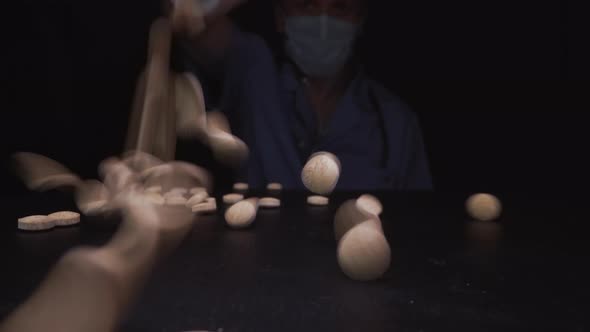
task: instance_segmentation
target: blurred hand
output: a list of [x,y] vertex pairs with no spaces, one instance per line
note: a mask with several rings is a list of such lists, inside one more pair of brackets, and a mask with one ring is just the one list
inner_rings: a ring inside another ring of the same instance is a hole
[[187,38],[194,38],[204,31],[206,27],[205,19],[206,9],[199,0],[165,0],[165,12],[170,19],[174,33]]

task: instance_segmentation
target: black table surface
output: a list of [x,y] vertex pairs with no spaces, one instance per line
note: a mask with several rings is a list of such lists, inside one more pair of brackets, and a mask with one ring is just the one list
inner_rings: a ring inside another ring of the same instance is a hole
[[[524,194],[501,195],[505,212],[497,222],[472,222],[465,213],[464,204],[467,195],[458,193],[374,193],[384,202],[383,226],[392,249],[392,265],[382,279],[371,282],[359,282],[348,279],[338,267],[332,224],[335,210],[345,199],[356,197],[358,193],[334,193],[329,207],[312,207],[305,204],[306,193],[286,192],[282,195],[283,206],[277,210],[260,210],[253,228],[239,231],[230,229],[223,223],[223,207],[215,215],[196,218],[194,227],[179,247],[156,267],[134,305],[121,325],[121,331],[183,331],[187,330],[262,331],[590,331],[587,315],[589,311],[588,235],[580,226],[587,220],[582,201],[558,195],[560,199],[536,197]],[[100,227],[85,220],[78,226],[37,233],[16,231],[16,217],[74,208],[73,200],[67,194],[51,192],[4,198],[5,218],[1,238],[0,318],[4,317],[31,294],[51,267],[65,251],[78,245],[102,245],[113,235],[114,228]]]

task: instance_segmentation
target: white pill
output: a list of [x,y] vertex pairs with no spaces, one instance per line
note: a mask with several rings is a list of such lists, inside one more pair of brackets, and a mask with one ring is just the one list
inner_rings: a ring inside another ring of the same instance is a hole
[[110,211],[111,211],[110,205],[108,200],[95,200],[97,201],[92,201],[81,204],[78,206],[81,212],[86,215],[89,216],[96,216],[104,214]]
[[262,208],[275,208],[280,207],[281,203],[281,202],[279,199],[271,197],[263,197],[265,198],[261,198],[259,202],[259,206]]
[[41,191],[45,191],[56,188],[68,187],[72,187],[76,188],[80,184],[82,180],[77,176],[73,174],[55,174],[38,178],[30,181],[28,186],[34,190]]
[[207,132],[209,145],[213,153],[215,159],[226,166],[236,168],[242,165],[249,155],[249,147],[239,138],[226,132],[219,130],[210,130]]
[[58,211],[60,212],[55,212],[48,215],[48,217],[52,218],[53,219],[56,226],[68,226],[72,225],[77,224],[80,222],[80,214],[76,212],[68,211]]
[[177,193],[183,195],[187,194],[189,192],[188,189],[180,187],[176,187],[169,190],[170,193]]
[[144,198],[151,203],[157,205],[164,205],[165,203],[165,198],[161,195],[158,193],[146,192],[148,193],[144,193]]
[[251,225],[255,219],[257,212],[258,204],[258,200],[254,198],[244,200],[234,204],[226,211],[225,216],[226,221],[229,226],[233,228],[243,228],[247,227]]
[[200,187],[194,187],[190,189],[189,193],[193,195],[199,193],[199,192],[203,192],[207,193],[207,189],[204,187],[198,186]]
[[107,209],[107,205],[111,198],[108,190],[104,184],[99,181],[93,180],[87,180],[78,187],[75,193],[75,199],[79,210],[86,215],[98,215],[104,213]]
[[206,214],[213,213],[217,211],[217,207],[216,204],[212,204],[208,202],[203,202],[205,203],[200,203],[193,206],[192,206],[191,210],[193,213],[202,214]]
[[223,196],[223,202],[226,204],[234,204],[244,199],[244,197],[242,194],[234,193],[230,193],[232,194],[227,194]]
[[250,186],[246,183],[240,182],[236,183],[233,186],[234,191],[241,193],[248,191],[249,187]]
[[333,191],[338,181],[340,174],[340,163],[338,159],[334,154],[326,152],[320,152],[312,155],[307,162],[302,171],[301,176],[302,181],[306,188],[314,193],[321,195],[328,195]]
[[317,195],[307,196],[307,202],[309,205],[320,206],[325,206],[329,204],[329,200],[328,197],[320,196]]
[[146,153],[142,151],[134,150],[129,150],[124,153],[121,161],[125,164],[131,169],[136,172],[141,172],[149,168],[159,165],[163,164],[164,162],[158,158],[150,154]]
[[273,192],[278,192],[282,191],[283,186],[279,183],[269,183],[267,186],[267,190]]
[[201,85],[198,79],[191,73],[186,72],[175,75],[175,99],[177,127],[176,128],[178,136],[185,138],[200,138],[204,136],[206,131],[206,121],[205,104]]
[[377,229],[381,229],[381,222],[378,216],[371,213],[364,209],[359,207],[356,200],[351,199],[343,203],[336,212],[334,218],[334,232],[336,241],[340,240],[344,234],[357,225],[368,220],[374,223]]
[[484,193],[481,193],[470,196],[466,202],[466,209],[469,215],[473,218],[477,220],[484,221],[491,221],[498,218],[500,215],[502,210],[502,206],[500,200],[493,195]]
[[47,230],[52,228],[56,225],[54,219],[48,216],[44,215],[34,215],[25,217],[18,219],[18,228],[22,230],[37,231]]
[[163,197],[167,198],[170,197],[184,197],[184,194],[181,193],[176,191],[169,191],[165,193],[164,192]]
[[165,203],[166,205],[175,206],[185,206],[187,202],[187,199],[182,196],[177,196],[172,195],[165,197]]
[[201,191],[191,196],[186,203],[187,207],[191,207],[197,204],[204,203],[209,196],[205,191]]
[[117,158],[111,157],[101,162],[99,166],[99,174],[103,177],[105,186],[107,187],[110,192],[114,194],[120,192],[138,180],[136,175],[131,168]]
[[391,252],[390,247],[383,233],[378,230],[372,222],[364,222],[355,226],[346,233],[339,242],[337,252],[337,257],[339,265],[343,272],[350,278],[354,280],[365,281],[374,280],[379,278],[386,272],[390,265],[391,257]]
[[162,191],[162,186],[149,186],[151,187],[147,187],[144,191],[147,193],[155,193],[160,194]]
[[192,206],[191,209],[193,213],[202,214],[206,214],[213,213],[217,211],[217,206],[216,202],[214,198],[210,198],[206,200],[206,201]]
[[207,129],[210,131],[222,131],[227,133],[231,133],[231,127],[229,121],[223,112],[219,110],[212,110],[206,113],[206,117]]
[[356,201],[356,203],[359,208],[377,216],[381,214],[383,210],[383,207],[379,199],[372,195],[368,194],[364,194],[359,197]]
[[206,12],[200,1],[188,0],[174,0],[174,9],[171,16],[172,25],[183,27],[186,33],[188,38],[193,38],[201,33],[206,27],[204,16]]

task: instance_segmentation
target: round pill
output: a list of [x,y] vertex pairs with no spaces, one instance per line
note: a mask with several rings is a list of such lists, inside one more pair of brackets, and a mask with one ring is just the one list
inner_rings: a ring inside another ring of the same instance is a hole
[[223,196],[223,202],[226,204],[234,204],[244,199],[244,197],[242,194],[234,193],[230,193],[232,194],[227,194]]
[[144,191],[147,193],[155,193],[160,194],[162,191],[162,186],[149,186],[151,187],[147,187]]
[[201,191],[191,196],[186,203],[187,207],[191,207],[197,204],[205,202],[208,197],[209,197],[207,193],[205,191]]
[[391,257],[391,252],[390,247],[383,233],[378,230],[373,223],[368,222],[364,222],[355,226],[346,233],[339,242],[337,250],[337,257],[338,263],[344,273],[353,280],[366,281],[378,279],[386,272],[390,265]]
[[308,190],[319,195],[328,195],[333,191],[338,181],[340,174],[340,162],[334,154],[327,152],[320,152],[312,155],[307,162],[302,170],[301,177],[303,183]]
[[182,196],[177,196],[171,195],[167,197],[165,197],[165,203],[166,205],[177,206],[185,206],[187,202],[187,199]]
[[369,221],[373,223],[380,231],[382,228],[381,222],[378,216],[359,206],[358,201],[351,199],[344,202],[336,211],[334,218],[334,234],[337,241],[341,239],[343,235],[358,224]]
[[184,195],[188,193],[188,189],[179,187],[176,187],[169,190],[169,193],[176,193],[182,195]]
[[44,215],[34,215],[25,217],[18,219],[18,228],[22,230],[35,231],[47,230],[52,228],[56,225],[54,221],[51,217]]
[[159,193],[155,193],[149,192],[148,193],[144,193],[144,195],[145,199],[149,201],[151,203],[157,205],[164,205],[165,203],[165,198],[161,195]]
[[259,202],[259,206],[262,208],[275,208],[280,207],[281,203],[281,202],[279,199],[271,197],[263,197],[265,198],[261,198]]
[[368,194],[364,194],[359,197],[356,201],[357,207],[377,216],[381,214],[383,210],[383,207],[381,203],[375,196]]
[[199,192],[203,192],[207,193],[207,189],[204,187],[194,187],[190,189],[189,193],[193,195],[199,193]]
[[234,191],[242,193],[248,191],[249,187],[247,183],[238,182],[240,183],[235,183],[233,186]]
[[247,199],[234,204],[226,211],[225,216],[226,221],[229,226],[233,228],[244,228],[250,226],[253,222],[256,216],[257,211],[258,203],[256,199]]
[[316,195],[312,195],[312,196],[307,197],[307,203],[311,205],[318,206],[325,206],[329,204],[329,200],[328,197],[320,196]]
[[469,215],[473,218],[477,220],[484,221],[491,221],[497,219],[500,215],[502,210],[502,206],[500,200],[494,196],[490,194],[482,193],[481,193],[470,196],[466,202],[466,209]]
[[267,190],[273,192],[280,192],[282,189],[283,188],[281,184],[279,183],[273,182],[275,183],[269,183],[267,186]]
[[200,203],[195,205],[191,207],[191,211],[194,213],[201,214],[205,214],[212,213],[216,212],[217,208],[216,204],[214,204],[210,202],[203,202],[205,203]]
[[60,212],[55,212],[48,215],[48,217],[52,218],[53,219],[56,226],[68,226],[72,225],[77,224],[80,222],[80,214],[76,212],[68,211],[58,211]]

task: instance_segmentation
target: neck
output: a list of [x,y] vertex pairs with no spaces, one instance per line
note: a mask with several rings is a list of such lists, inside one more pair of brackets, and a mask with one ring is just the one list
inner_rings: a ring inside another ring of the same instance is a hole
[[328,120],[337,107],[338,100],[344,95],[346,89],[354,74],[354,68],[351,64],[347,64],[337,75],[327,78],[308,78],[306,83],[308,96],[316,114],[319,128],[325,128]]
[[347,64],[334,76],[322,78],[315,78],[309,77],[307,81],[309,93],[316,98],[321,99],[339,98],[345,91],[354,74],[354,69],[352,64]]

